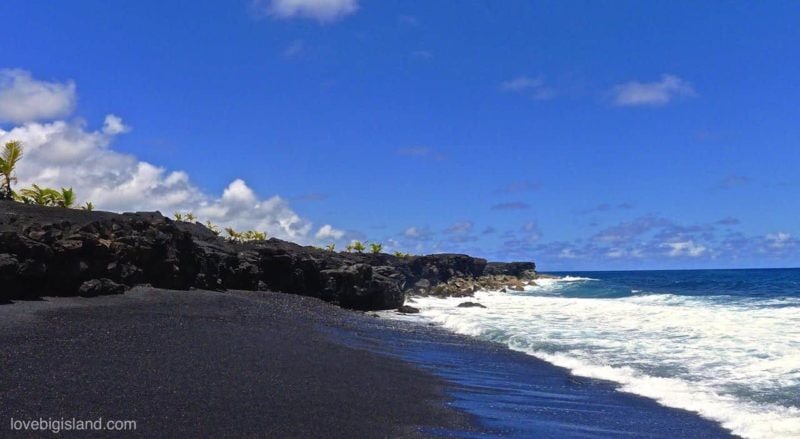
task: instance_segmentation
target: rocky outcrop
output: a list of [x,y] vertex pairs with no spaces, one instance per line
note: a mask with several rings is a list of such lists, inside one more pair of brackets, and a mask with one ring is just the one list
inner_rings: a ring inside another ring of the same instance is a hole
[[460,303],[460,304],[456,306],[459,308],[486,308],[486,306],[476,302],[471,302],[467,301],[467,302]]
[[400,258],[385,254],[336,253],[274,239],[249,243],[234,243],[218,237],[203,225],[172,221],[158,213],[133,213],[119,214],[33,206],[0,200],[0,300],[26,299],[49,295],[84,295],[117,294],[134,285],[147,284],[160,288],[179,289],[196,288],[218,290],[232,289],[265,290],[312,296],[350,308],[367,310],[396,309],[403,305],[406,294],[448,294],[459,295],[468,290],[475,291],[476,280],[507,276],[534,269],[533,263],[488,263],[483,259],[454,254],[443,254]]

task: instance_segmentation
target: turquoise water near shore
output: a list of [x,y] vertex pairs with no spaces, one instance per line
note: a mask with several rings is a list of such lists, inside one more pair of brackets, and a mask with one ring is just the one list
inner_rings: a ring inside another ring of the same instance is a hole
[[571,371],[573,375],[612,381],[618,390],[650,398],[665,406],[688,410],[715,421],[738,435],[755,438],[800,437],[800,269],[554,273],[561,278],[539,280],[537,285],[520,292],[481,291],[474,298],[488,308],[457,308],[464,299],[423,297],[414,299],[421,312],[417,319],[434,323],[457,333],[497,342]]

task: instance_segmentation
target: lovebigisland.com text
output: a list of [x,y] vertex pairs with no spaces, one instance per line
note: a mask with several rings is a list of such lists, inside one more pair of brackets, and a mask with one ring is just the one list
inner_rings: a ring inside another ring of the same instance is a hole
[[135,431],[137,427],[137,422],[133,420],[104,419],[100,417],[93,419],[69,418],[49,418],[27,419],[16,419],[12,417],[10,420],[10,429],[13,431],[38,431],[55,433],[55,434],[66,431]]

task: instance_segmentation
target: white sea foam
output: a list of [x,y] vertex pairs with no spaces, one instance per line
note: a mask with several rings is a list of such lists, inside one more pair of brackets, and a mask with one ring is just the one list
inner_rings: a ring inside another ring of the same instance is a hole
[[800,299],[779,300],[772,305],[717,301],[708,298],[671,295],[642,295],[613,299],[568,298],[550,294],[571,280],[542,280],[522,293],[480,292],[473,298],[488,308],[456,308],[463,299],[422,297],[413,304],[421,309],[421,316],[456,332],[497,341],[570,370],[577,375],[614,381],[620,384],[620,390],[652,398],[667,406],[690,410],[717,421],[738,435],[755,438],[779,438],[800,437],[800,319]]

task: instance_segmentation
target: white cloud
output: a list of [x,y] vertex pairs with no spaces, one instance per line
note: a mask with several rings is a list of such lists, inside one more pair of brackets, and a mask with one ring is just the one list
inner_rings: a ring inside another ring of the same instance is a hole
[[791,235],[787,233],[783,232],[778,232],[778,233],[766,235],[766,239],[768,246],[774,249],[781,249],[792,246],[794,242]]
[[658,106],[667,104],[676,97],[685,96],[694,96],[696,93],[690,84],[682,79],[673,75],[663,74],[660,81],[645,83],[637,81],[633,81],[617,85],[612,89],[614,104],[620,106]]
[[419,237],[423,235],[422,231],[416,227],[411,227],[407,228],[404,232],[404,236],[411,238],[415,238]]
[[668,255],[671,257],[682,257],[680,256],[698,257],[702,255],[707,251],[706,247],[700,244],[696,244],[691,240],[687,241],[664,243],[662,247],[669,248]]
[[130,131],[130,128],[128,126],[124,125],[121,118],[115,115],[111,114],[105,116],[103,129],[103,133],[110,135],[115,135],[123,133]]
[[67,115],[71,112],[74,107],[76,99],[75,84],[71,81],[64,83],[47,82],[34,79],[28,71],[17,69],[0,69],[0,122],[20,123],[52,119]]
[[552,87],[547,87],[542,76],[533,77],[525,76],[520,76],[504,82],[500,84],[500,90],[504,91],[528,95],[537,100],[544,100],[552,98],[555,96],[555,91]]
[[325,224],[319,229],[315,235],[316,240],[322,240],[331,239],[338,240],[342,238],[345,234],[345,232],[334,228],[329,224]]
[[[23,142],[24,158],[17,167],[18,187],[25,187],[34,183],[52,187],[73,187],[81,203],[91,200],[98,209],[114,211],[146,211],[159,210],[168,215],[176,211],[195,213],[200,219],[239,229],[252,229],[265,231],[271,236],[307,243],[313,242],[311,222],[299,216],[283,198],[276,196],[261,198],[241,179],[233,180],[219,197],[209,194],[197,187],[186,172],[172,171],[140,160],[135,156],[115,151],[109,147],[116,137],[130,130],[120,117],[110,114],[105,117],[103,126],[96,130],[89,129],[84,122],[58,120],[46,123],[30,121],[6,130],[0,128],[0,144],[13,139]],[[341,231],[325,224],[316,234],[327,238],[343,236]],[[50,84],[53,89],[74,89],[74,85]],[[33,107],[30,114],[44,114]],[[44,109],[50,108],[50,103],[43,102]]]
[[358,0],[253,0],[252,6],[257,10],[279,19],[302,18],[312,19],[322,23],[334,22],[354,13],[359,9]]

